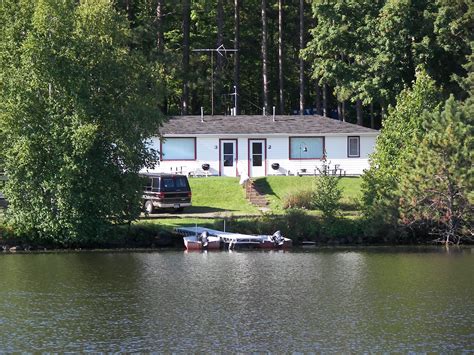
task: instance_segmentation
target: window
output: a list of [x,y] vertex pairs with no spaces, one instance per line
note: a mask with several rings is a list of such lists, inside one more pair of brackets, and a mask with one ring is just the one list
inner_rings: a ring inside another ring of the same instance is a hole
[[158,192],[159,190],[159,178],[155,177],[156,178],[148,177],[146,180],[146,184],[144,188],[146,190],[144,191]]
[[252,145],[252,166],[258,167],[263,166],[263,143],[261,142],[253,142]]
[[228,142],[224,142],[223,145],[223,151],[224,155],[223,156],[224,160],[224,164],[222,164],[226,167],[232,167],[234,164],[234,143]]
[[161,142],[161,160],[196,160],[196,138],[167,138]]
[[322,159],[324,152],[324,137],[290,137],[290,159]]
[[360,137],[358,136],[349,136],[348,139],[348,157],[360,157]]
[[180,191],[180,189],[183,189],[187,188],[187,182],[186,178],[182,177],[166,177],[162,178],[162,190],[167,192],[172,191]]

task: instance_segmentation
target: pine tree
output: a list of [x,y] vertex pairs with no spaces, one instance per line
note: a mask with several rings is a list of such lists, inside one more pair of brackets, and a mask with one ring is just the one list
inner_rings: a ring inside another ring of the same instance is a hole
[[399,190],[397,194],[400,199],[400,220],[403,225],[413,228],[422,228],[439,237],[442,242],[446,244],[460,242],[463,236],[473,236],[473,209],[468,196],[474,189],[474,170],[473,166],[474,150],[474,119],[463,105],[457,102],[452,97],[446,101],[443,112],[424,113],[423,118],[423,126],[425,134],[416,138],[413,143],[416,149],[410,149],[404,163],[399,172]]
[[375,152],[370,159],[370,169],[364,174],[362,186],[363,192],[363,208],[365,215],[378,223],[384,223],[396,226],[398,219],[398,194],[399,170],[406,164],[405,160],[409,150],[413,148],[413,140],[424,133],[422,115],[425,110],[433,111],[440,102],[440,89],[436,87],[435,83],[422,69],[417,73],[417,78],[412,88],[408,88],[401,92],[397,99],[397,105],[389,110],[389,115],[383,123],[382,133],[377,139]]

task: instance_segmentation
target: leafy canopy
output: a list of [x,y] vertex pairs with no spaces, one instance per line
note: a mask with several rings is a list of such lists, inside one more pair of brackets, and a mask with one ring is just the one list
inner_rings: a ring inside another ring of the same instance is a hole
[[138,52],[130,49],[130,32],[126,19],[116,11],[109,0],[58,1],[53,0],[21,1],[5,0],[0,4],[0,154],[9,178],[5,192],[10,203],[9,220],[18,232],[31,234],[43,239],[64,243],[88,240],[102,235],[111,223],[121,223],[137,217],[141,182],[137,174],[140,168],[154,163],[155,155],[147,146],[146,139],[157,131],[161,119],[155,103],[159,94],[155,72]]

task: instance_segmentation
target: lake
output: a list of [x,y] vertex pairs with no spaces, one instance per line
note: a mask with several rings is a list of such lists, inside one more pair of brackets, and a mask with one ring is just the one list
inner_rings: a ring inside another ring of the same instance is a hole
[[84,252],[0,255],[0,352],[28,351],[86,351],[244,352],[474,352],[474,249],[412,248],[381,248],[295,250],[288,252],[268,251],[188,253],[180,251],[136,252]]

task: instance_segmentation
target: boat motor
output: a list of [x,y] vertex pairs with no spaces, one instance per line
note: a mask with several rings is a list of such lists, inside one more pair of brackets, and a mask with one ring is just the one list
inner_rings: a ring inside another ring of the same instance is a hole
[[208,245],[208,233],[207,231],[203,231],[200,236],[199,239],[201,241],[203,249],[204,247],[205,249]]
[[278,229],[271,237],[272,241],[274,242],[275,246],[282,246],[284,243],[284,238],[279,230]]

